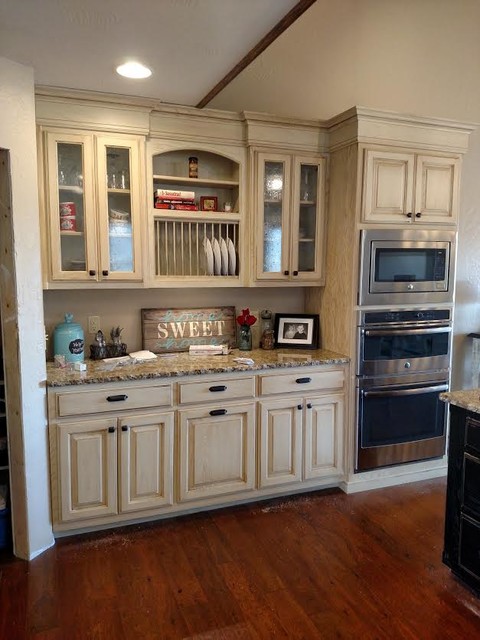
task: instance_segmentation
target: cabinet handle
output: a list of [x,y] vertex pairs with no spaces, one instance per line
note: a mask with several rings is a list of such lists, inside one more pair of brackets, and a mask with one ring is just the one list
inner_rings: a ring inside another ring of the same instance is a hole
[[288,276],[289,274],[289,270],[285,270],[284,273],[285,276]]
[[415,215],[416,218],[421,218],[422,215],[421,212],[417,212]]
[[122,425],[121,429],[124,433],[125,432],[129,430],[129,426],[127,425]]
[[89,270],[89,274],[90,276],[94,276],[96,275],[96,271],[94,270]]
[[128,399],[128,395],[124,394],[119,395],[107,396],[106,400],[109,402],[115,402],[124,401]]
[[208,413],[212,416],[216,416],[223,415],[227,414],[227,409],[214,409],[216,410],[212,410]]
[[298,276],[298,271],[296,270],[294,271],[293,272],[293,276]]
[[109,271],[107,270],[103,270],[102,273],[103,276],[107,276],[109,275]]
[[212,392],[221,392],[227,390],[227,386],[225,385],[217,385],[209,387],[209,391]]
[[312,408],[312,404],[311,403],[307,403],[307,408],[310,409]]
[[412,218],[412,214],[413,216],[412,212],[408,212],[406,215],[407,218]]
[[298,404],[297,407],[298,410],[302,410],[302,405],[300,404]]
[[115,432],[115,428],[114,426],[110,426],[109,428],[108,426],[108,433],[113,433]]
[[296,383],[300,384],[304,384],[312,382],[310,377],[302,377],[304,378],[300,378],[296,379]]

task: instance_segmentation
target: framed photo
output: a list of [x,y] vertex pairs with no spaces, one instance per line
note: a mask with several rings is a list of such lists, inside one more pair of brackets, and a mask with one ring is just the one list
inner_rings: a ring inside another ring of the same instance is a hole
[[205,211],[218,211],[218,198],[215,196],[200,196],[200,210]]
[[275,341],[276,347],[298,348],[305,349],[314,349],[318,348],[319,334],[319,318],[318,314],[279,314],[277,313],[275,317]]

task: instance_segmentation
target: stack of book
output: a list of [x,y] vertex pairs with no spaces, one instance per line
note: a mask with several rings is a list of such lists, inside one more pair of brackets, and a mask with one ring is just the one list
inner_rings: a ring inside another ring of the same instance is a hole
[[156,189],[154,196],[154,208],[161,209],[191,211],[198,211],[198,207],[195,203],[195,192],[191,191],[175,190],[171,189]]

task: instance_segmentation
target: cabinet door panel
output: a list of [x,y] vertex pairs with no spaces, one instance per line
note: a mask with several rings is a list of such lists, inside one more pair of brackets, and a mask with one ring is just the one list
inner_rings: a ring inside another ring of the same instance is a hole
[[127,418],[120,420],[120,448],[119,452],[120,470],[120,508],[122,512],[153,508],[173,503],[173,413],[169,413]]
[[76,423],[61,424],[57,431],[59,454],[60,511],[62,522],[103,516],[117,513],[117,466],[116,462],[117,442],[116,430],[110,433],[108,429],[115,426],[115,418]]
[[287,400],[276,400],[261,402],[260,407],[261,422],[260,429],[260,487],[274,486],[301,481],[302,433],[303,400],[298,398],[291,398]]
[[460,160],[456,158],[446,158],[426,156],[417,156],[415,213],[421,213],[421,221],[426,222],[447,223],[451,224],[455,223],[457,216],[459,173]]
[[180,420],[180,500],[185,501],[218,496],[253,489],[255,482],[255,405],[251,404],[226,406],[224,415],[211,415],[210,411],[202,408],[179,412]]
[[344,403],[343,396],[328,396],[324,397],[308,399],[306,403],[305,436],[305,469],[304,474],[306,479],[321,477],[326,475],[342,473],[343,467],[342,451],[343,445],[342,437],[343,431],[343,413]]
[[365,150],[365,157],[364,173],[363,218],[364,222],[408,222],[407,213],[413,212],[414,167],[415,158],[414,154]]

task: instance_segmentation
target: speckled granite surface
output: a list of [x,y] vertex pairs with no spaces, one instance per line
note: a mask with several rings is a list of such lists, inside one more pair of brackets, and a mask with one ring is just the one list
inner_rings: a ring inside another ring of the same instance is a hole
[[[302,366],[313,366],[333,364],[344,364],[349,362],[349,358],[340,354],[325,350],[296,350],[278,349],[269,351],[258,349],[251,351],[241,351],[237,350],[226,356],[191,356],[187,353],[175,354],[169,357],[159,357],[149,362],[119,366],[114,367],[111,362],[95,361],[87,361],[87,372],[78,372],[57,368],[51,362],[47,363],[47,386],[52,387],[98,383],[165,378],[204,374],[227,373],[238,371],[256,371],[268,369],[287,368]],[[248,357],[254,360],[254,365],[244,365],[233,361],[237,357]]]
[[480,413],[480,388],[475,388],[477,389],[446,392],[440,394],[440,399],[444,401],[473,412]]

